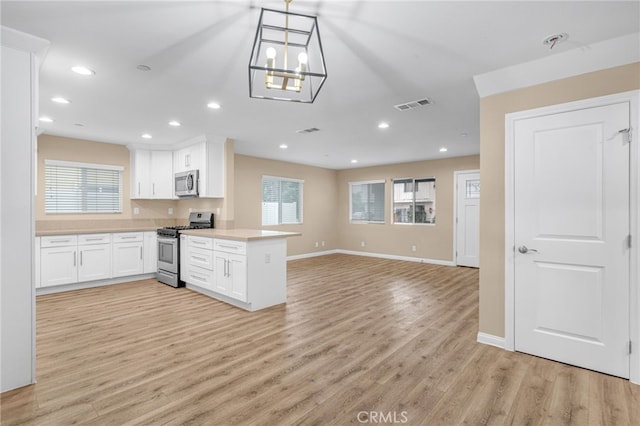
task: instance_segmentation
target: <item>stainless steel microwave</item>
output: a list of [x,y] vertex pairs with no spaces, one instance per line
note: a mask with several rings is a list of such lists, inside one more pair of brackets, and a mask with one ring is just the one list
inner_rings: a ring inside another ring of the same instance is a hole
[[174,182],[175,194],[178,197],[198,197],[199,170],[191,170],[189,171],[181,172],[175,174]]

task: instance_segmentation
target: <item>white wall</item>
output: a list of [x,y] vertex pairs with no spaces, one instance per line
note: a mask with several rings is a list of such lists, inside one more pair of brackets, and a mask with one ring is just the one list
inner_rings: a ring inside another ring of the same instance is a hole
[[35,105],[37,82],[36,55],[31,53],[46,46],[48,42],[2,27],[1,74],[0,202],[0,391],[4,391],[33,383],[35,379],[35,301],[33,249],[34,241],[33,190],[34,186],[33,162],[35,134]]

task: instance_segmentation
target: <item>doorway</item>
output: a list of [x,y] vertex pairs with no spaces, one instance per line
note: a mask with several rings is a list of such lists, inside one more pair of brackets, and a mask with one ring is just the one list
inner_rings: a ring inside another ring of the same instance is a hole
[[637,120],[637,91],[507,115],[506,173],[505,348],[531,354],[638,381],[640,377],[640,357],[631,355],[631,342],[638,338],[638,297],[636,249],[630,243],[637,232],[638,150],[630,143],[631,131]]

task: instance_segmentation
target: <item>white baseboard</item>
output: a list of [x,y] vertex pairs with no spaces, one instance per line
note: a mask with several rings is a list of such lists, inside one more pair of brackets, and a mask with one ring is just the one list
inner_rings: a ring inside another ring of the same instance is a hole
[[356,251],[344,250],[339,249],[335,251],[337,253],[353,255],[372,257],[388,259],[393,260],[398,260],[432,264],[446,266],[456,266],[454,262],[450,261],[435,259],[423,258],[404,256],[376,253]]
[[488,345],[493,346],[504,349],[504,345],[505,341],[504,337],[495,336],[493,335],[481,332],[478,332],[477,337],[477,342]]
[[327,255],[334,254],[338,253],[338,250],[326,250],[328,251],[314,252],[297,255],[292,256],[288,256],[286,259],[287,261],[294,260],[309,258]]

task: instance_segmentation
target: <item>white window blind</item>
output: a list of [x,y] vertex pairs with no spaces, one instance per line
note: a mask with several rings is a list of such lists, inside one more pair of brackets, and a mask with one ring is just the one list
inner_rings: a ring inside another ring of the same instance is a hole
[[45,213],[116,213],[122,211],[122,167],[116,166],[45,160]]
[[385,223],[385,181],[374,181],[372,182],[353,182],[349,183],[350,187],[350,218],[351,222],[371,223]]
[[303,181],[292,179],[266,176],[263,176],[262,183],[262,225],[294,224],[298,224],[302,223]]

